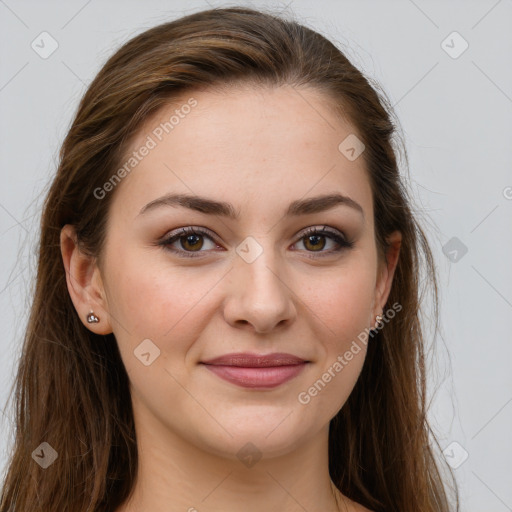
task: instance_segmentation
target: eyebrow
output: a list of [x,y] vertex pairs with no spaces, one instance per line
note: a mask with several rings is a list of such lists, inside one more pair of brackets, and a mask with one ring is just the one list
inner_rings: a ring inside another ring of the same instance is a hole
[[[218,215],[236,220],[239,219],[240,211],[235,209],[233,205],[227,202],[218,201],[201,196],[184,194],[176,194],[170,193],[154,200],[145,205],[138,214],[139,215],[163,206],[181,206],[204,214],[213,215]],[[289,206],[285,216],[296,216],[323,212],[331,209],[339,205],[348,206],[359,212],[364,217],[364,211],[360,204],[349,197],[338,193],[333,194],[323,195],[294,201]]]

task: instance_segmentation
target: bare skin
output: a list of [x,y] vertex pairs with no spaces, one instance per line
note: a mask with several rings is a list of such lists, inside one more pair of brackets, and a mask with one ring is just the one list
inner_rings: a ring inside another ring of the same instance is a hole
[[[388,298],[399,253],[401,233],[393,233],[386,261],[378,261],[374,230],[372,195],[362,156],[350,162],[337,147],[355,128],[336,117],[325,98],[312,89],[295,90],[287,86],[273,89],[233,88],[228,92],[196,91],[150,118],[132,142],[130,152],[142,146],[154,129],[192,96],[198,102],[117,187],[111,208],[102,267],[77,250],[71,225],[62,228],[61,245],[70,295],[83,323],[96,334],[114,333],[130,380],[139,454],[138,477],[131,497],[115,512],[196,512],[326,511],[369,512],[334,489],[328,470],[328,424],[345,403],[359,376],[366,353],[365,345],[332,377],[332,366],[365,329],[373,327]],[[233,352],[271,353],[284,351],[309,361],[299,375],[271,389],[251,389],[223,380],[201,363],[207,359]],[[167,193],[191,194],[231,203],[240,216],[236,219],[193,211],[183,206],[157,206],[140,213],[144,206]],[[363,210],[342,203],[317,213],[285,216],[291,202],[336,192],[352,198]],[[146,366],[134,352],[147,338],[161,352]],[[207,229],[207,235],[182,236],[164,247],[157,242],[187,226]],[[298,399],[331,367],[331,380],[305,404]],[[305,229],[313,227],[336,233],[353,242],[352,248],[342,247],[328,234],[304,236]],[[262,252],[250,263],[237,248]],[[101,322],[89,324],[85,319],[92,308]],[[240,451],[258,459],[250,466],[243,462]]]

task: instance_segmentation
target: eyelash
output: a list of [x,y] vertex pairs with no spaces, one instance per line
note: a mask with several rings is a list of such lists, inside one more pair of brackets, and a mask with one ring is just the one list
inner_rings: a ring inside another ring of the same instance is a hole
[[[158,245],[162,246],[167,250],[180,256],[190,258],[202,257],[200,254],[207,251],[191,251],[177,250],[169,246],[183,237],[193,235],[209,237],[215,244],[215,241],[210,233],[202,228],[188,227],[179,229],[178,233],[170,235],[159,242]],[[314,227],[309,229],[298,239],[296,243],[310,236],[327,236],[336,242],[340,247],[329,251],[321,251],[317,253],[316,251],[306,251],[316,255],[307,257],[314,258],[328,256],[345,250],[350,249],[354,246],[354,242],[346,240],[336,232],[329,230],[325,226],[321,229]]]

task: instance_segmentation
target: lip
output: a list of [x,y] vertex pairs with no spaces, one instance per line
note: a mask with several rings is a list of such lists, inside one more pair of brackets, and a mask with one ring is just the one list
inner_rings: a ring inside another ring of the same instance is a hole
[[306,362],[306,360],[291,354],[285,353],[255,354],[256,353],[231,353],[201,362],[204,364],[243,367],[270,367],[290,365],[294,365]]
[[301,373],[309,362],[299,357],[285,353],[260,354],[246,353],[234,353],[225,355],[202,362],[205,367],[221,378],[239,386],[247,388],[273,388],[283,384]]

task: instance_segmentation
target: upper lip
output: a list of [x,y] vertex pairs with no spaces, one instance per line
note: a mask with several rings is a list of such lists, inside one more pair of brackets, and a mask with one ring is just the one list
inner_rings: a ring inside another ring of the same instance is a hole
[[243,367],[272,367],[290,365],[295,365],[307,362],[309,362],[297,356],[291,354],[285,353],[257,354],[253,353],[230,353],[201,362],[204,364]]

